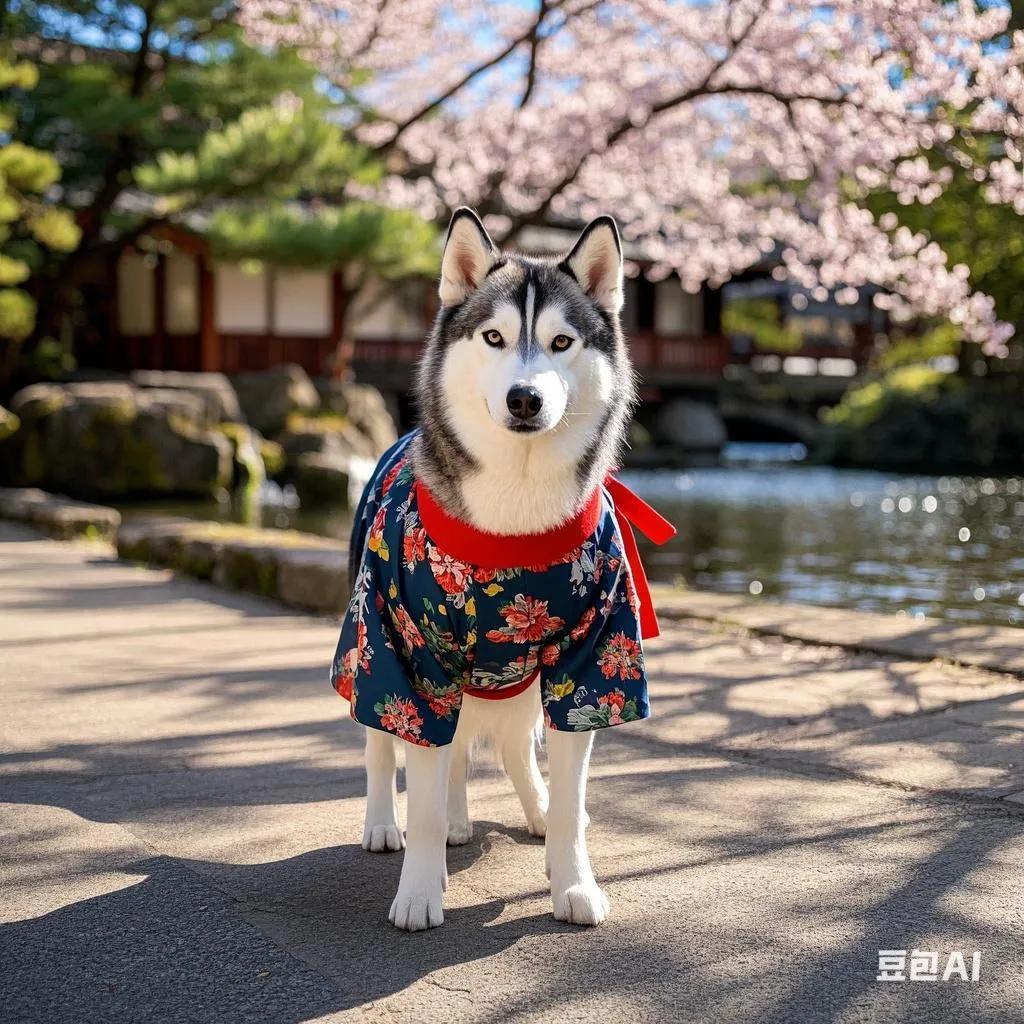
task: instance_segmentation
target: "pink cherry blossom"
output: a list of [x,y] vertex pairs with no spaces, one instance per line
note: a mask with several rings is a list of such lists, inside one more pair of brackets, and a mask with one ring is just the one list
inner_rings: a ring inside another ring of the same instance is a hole
[[[332,80],[362,101],[366,115],[352,130],[385,158],[388,173],[373,195],[437,218],[460,203],[478,207],[497,236],[513,239],[524,226],[551,220],[577,221],[609,210],[619,218],[625,238],[653,262],[652,277],[677,272],[685,289],[718,283],[778,250],[786,273],[804,287],[880,285],[895,315],[945,315],[993,354],[1003,354],[1011,329],[995,317],[993,305],[932,241],[874,219],[862,203],[868,190],[887,185],[902,202],[933,203],[950,181],[949,168],[932,168],[929,151],[957,161],[984,184],[988,199],[1024,214],[1024,33],[1007,34],[1008,6],[922,0],[720,0],[703,4],[657,0],[347,0],[238,0],[239,15],[250,38],[261,46],[297,45]],[[965,131],[991,134],[1001,142],[986,163],[956,143]]]

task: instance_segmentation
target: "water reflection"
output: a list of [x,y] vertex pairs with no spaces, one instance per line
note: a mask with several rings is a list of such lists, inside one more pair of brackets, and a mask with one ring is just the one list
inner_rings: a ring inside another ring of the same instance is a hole
[[[787,446],[733,446],[728,453],[733,465],[689,471],[637,471],[623,474],[623,479],[659,508],[680,529],[677,539],[662,548],[644,547],[645,563],[652,578],[668,582],[681,580],[698,588],[782,600],[939,617],[966,622],[1024,625],[1024,483],[1019,479],[899,477],[878,473],[794,465],[802,453]],[[293,490],[269,484],[248,509],[235,502],[148,506],[150,510],[308,531],[347,539],[352,515],[347,509],[300,509]],[[773,464],[782,456],[789,464]]]
[[730,593],[752,593],[778,599],[986,623],[1013,624],[1024,623],[1024,487],[1019,479],[899,477],[869,472],[793,466],[731,467],[683,472],[637,472],[625,474],[626,481],[676,523],[680,535],[665,548],[644,550],[650,576],[664,580],[682,579],[693,586]]

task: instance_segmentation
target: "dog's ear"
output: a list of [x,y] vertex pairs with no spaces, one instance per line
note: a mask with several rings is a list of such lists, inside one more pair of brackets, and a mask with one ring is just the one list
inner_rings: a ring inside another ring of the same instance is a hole
[[453,306],[462,303],[471,292],[479,287],[485,275],[497,259],[498,253],[496,248],[476,214],[464,206],[456,210],[451,219],[443,255],[439,291],[441,301],[444,306]]
[[616,224],[612,217],[605,215],[592,220],[585,228],[571,251],[560,265],[561,269],[573,276],[585,293],[599,306],[611,314],[617,314],[623,305],[623,261],[621,243]]

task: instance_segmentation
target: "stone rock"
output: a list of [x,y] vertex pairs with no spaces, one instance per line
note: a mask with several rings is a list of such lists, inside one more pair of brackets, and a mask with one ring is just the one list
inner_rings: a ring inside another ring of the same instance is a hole
[[11,400],[11,411],[23,420],[41,418],[59,410],[69,403],[70,399],[64,387],[58,384],[38,383],[27,387],[16,393]]
[[176,416],[200,427],[216,426],[216,423],[209,423],[206,418],[207,407],[201,396],[182,391],[170,389],[144,389],[132,393],[131,397],[137,404],[140,409]]
[[278,442],[282,445],[286,458],[293,461],[297,456],[307,453],[314,453],[344,457],[356,456],[375,459],[379,454],[371,438],[361,432],[349,421],[338,416],[329,416],[303,419],[297,421],[293,418],[291,426],[277,437]]
[[269,597],[295,607],[334,615],[341,612],[348,600],[347,553],[343,545],[316,536],[294,532],[168,517],[144,516],[127,522],[118,533],[117,548],[121,558],[164,566],[221,585]]
[[115,509],[93,504],[74,501],[33,488],[0,488],[0,517],[30,524],[58,539],[67,540],[79,538],[114,541],[121,521],[120,513]]
[[0,406],[0,442],[2,442],[16,433],[20,423],[19,417],[2,406]]
[[316,382],[324,409],[338,413],[354,426],[357,431],[369,439],[371,447],[365,454],[378,458],[398,439],[396,423],[381,392],[371,385],[325,379]]
[[265,436],[273,437],[285,429],[289,416],[294,413],[312,413],[320,408],[320,398],[310,378],[302,368],[293,364],[286,364],[266,371],[238,374],[231,379],[247,422]]
[[286,465],[286,458],[283,448],[278,442],[262,438],[259,443],[260,453],[264,466],[265,473],[268,478],[276,480],[282,475]]
[[217,373],[195,373],[172,371],[136,370],[130,374],[130,381],[139,387],[166,390],[178,390],[195,395],[203,401],[205,421],[211,424],[227,422],[245,422],[236,392],[225,374]]
[[233,454],[233,471],[232,488],[256,489],[265,481],[267,475],[262,452],[264,440],[259,433],[249,426],[239,423],[222,423],[220,429],[232,444]]
[[330,503],[347,507],[349,503],[352,478],[347,457],[330,453],[306,452],[297,456],[289,465],[289,474],[303,505],[312,505]]
[[277,598],[286,604],[304,609],[332,614],[340,614],[344,610],[350,595],[348,584],[348,555],[344,550],[311,550],[298,549],[282,552],[278,560],[277,575]]
[[667,442],[688,452],[718,452],[728,439],[724,422],[716,406],[709,403],[682,398],[676,398],[666,403],[658,412],[655,422],[655,435],[658,440]]
[[206,428],[204,403],[200,397],[178,390],[136,388],[130,382],[114,382],[33,385],[15,395],[12,404],[22,421],[5,456],[12,482],[20,486],[37,486],[79,497],[111,497],[171,494],[213,496],[232,482],[232,443],[220,432]]

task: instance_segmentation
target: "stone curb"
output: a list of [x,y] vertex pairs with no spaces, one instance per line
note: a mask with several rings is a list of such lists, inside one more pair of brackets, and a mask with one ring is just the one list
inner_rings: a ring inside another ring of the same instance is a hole
[[[39,490],[0,488],[0,516],[34,526],[59,539],[92,538],[115,542],[119,556],[128,560],[163,566],[218,585],[262,595],[292,607],[320,614],[342,614],[349,598],[346,545],[310,534],[172,517],[147,517],[123,522],[117,510],[51,495]],[[665,620],[697,619],[813,644],[839,647],[918,661],[937,660],[955,665],[975,667],[1024,678],[1024,631],[1008,627],[957,624],[930,618],[919,619],[824,607],[762,602],[741,597],[655,585],[652,589],[659,615]]]
[[819,645],[835,646],[913,660],[938,660],[954,665],[976,667],[1024,678],[1024,630],[1008,627],[959,624],[933,618],[914,618],[902,615],[886,615],[827,607],[763,602],[736,596],[656,586],[651,588],[660,617],[668,620],[689,618],[716,622],[768,635],[773,635]]
[[119,530],[116,543],[118,555],[127,560],[166,567],[224,587],[254,593],[306,611],[334,615],[341,614],[349,600],[347,546],[311,534],[167,517],[148,517],[144,520],[128,520]]
[[0,517],[34,526],[56,539],[67,540],[82,538],[114,543],[121,521],[120,513],[112,508],[74,500],[31,488],[0,488]]

